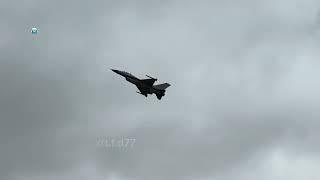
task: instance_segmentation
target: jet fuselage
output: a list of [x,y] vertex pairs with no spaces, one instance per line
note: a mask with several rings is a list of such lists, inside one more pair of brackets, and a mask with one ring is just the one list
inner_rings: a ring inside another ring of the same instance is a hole
[[[152,85],[150,85],[146,83],[142,80],[138,78],[127,72],[118,70],[110,69],[114,72],[124,77],[129,82],[137,86],[137,87],[140,91],[142,90],[144,91],[139,93],[147,97],[147,94],[153,94],[153,93],[162,95],[163,96],[165,92],[165,90],[163,89],[157,89]],[[156,80],[155,78],[154,80]]]

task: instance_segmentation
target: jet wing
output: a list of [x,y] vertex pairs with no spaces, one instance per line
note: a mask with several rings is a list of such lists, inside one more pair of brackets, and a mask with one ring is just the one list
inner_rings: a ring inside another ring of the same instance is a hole
[[141,94],[147,97],[147,90],[139,86],[135,86],[139,89],[140,93]]
[[142,79],[141,82],[149,86],[152,86],[156,80],[157,79]]

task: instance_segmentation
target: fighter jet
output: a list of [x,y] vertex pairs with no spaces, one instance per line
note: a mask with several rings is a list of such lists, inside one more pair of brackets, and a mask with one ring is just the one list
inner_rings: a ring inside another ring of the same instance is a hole
[[145,96],[146,98],[148,95],[149,94],[156,94],[158,100],[161,100],[162,96],[166,95],[165,94],[165,89],[169,87],[170,85],[169,83],[165,83],[156,85],[153,85],[156,80],[157,82],[157,79],[150,76],[146,75],[149,79],[140,79],[127,72],[113,69],[110,69],[114,72],[124,77],[125,77],[126,80],[133,84],[138,88],[140,92],[137,91],[137,94],[138,93]]

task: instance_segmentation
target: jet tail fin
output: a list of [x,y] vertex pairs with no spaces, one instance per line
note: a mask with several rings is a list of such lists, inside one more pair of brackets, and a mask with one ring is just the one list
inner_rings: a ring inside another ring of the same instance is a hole
[[168,83],[164,83],[162,84],[155,85],[153,86],[155,89],[164,90],[170,86],[172,86]]

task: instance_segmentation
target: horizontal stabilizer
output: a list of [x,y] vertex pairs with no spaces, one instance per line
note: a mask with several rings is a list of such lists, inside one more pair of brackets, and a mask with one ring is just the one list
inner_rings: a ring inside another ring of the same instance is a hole
[[165,95],[163,94],[156,94],[156,95],[159,101],[160,99],[161,101],[161,98]]
[[164,83],[162,84],[154,85],[153,87],[156,89],[160,90],[164,90],[170,86],[170,84],[168,83]]

